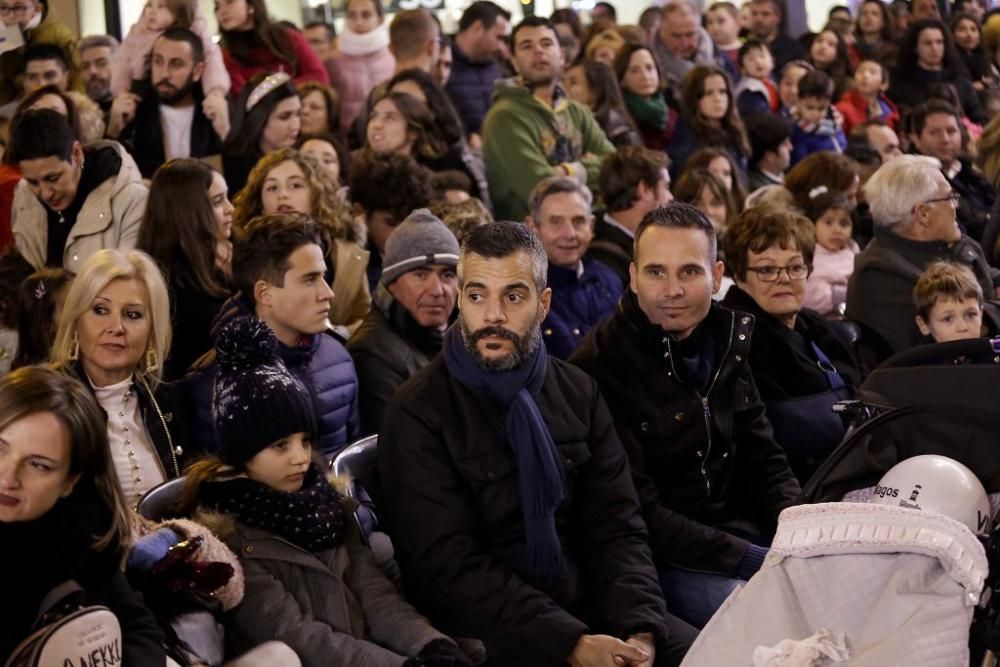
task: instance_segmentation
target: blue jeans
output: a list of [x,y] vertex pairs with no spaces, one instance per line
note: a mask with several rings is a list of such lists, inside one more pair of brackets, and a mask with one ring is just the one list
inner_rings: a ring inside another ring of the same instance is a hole
[[742,586],[745,582],[737,578],[691,571],[673,567],[661,567],[658,571],[662,590],[667,606],[668,612],[699,628],[703,627],[731,593]]

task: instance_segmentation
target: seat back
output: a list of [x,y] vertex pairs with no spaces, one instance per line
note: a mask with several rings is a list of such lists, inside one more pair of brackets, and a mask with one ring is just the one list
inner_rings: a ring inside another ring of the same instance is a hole
[[137,510],[142,517],[158,522],[176,515],[170,510],[179,499],[187,478],[182,476],[160,484],[146,492],[139,502]]
[[377,445],[377,434],[362,438],[344,448],[333,460],[330,465],[331,471],[334,475],[348,477],[352,481],[348,488],[348,495],[356,498],[356,485],[359,484],[370,492],[374,491],[377,487],[377,461],[376,457]]

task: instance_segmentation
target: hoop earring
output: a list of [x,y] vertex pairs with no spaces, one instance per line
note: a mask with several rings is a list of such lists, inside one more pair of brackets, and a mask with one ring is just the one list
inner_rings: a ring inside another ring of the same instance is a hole
[[151,345],[147,350],[145,356],[145,371],[150,373],[156,371],[158,368],[158,362],[156,352],[154,348]]
[[77,361],[79,358],[79,342],[78,333],[74,330],[71,349],[67,358],[71,361]]

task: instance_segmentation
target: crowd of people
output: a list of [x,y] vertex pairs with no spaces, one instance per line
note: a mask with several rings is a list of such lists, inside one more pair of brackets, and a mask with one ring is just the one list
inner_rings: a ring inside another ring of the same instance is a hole
[[[637,25],[619,25],[614,5],[598,1],[585,22],[570,8],[518,21],[491,0],[471,2],[452,36],[423,8],[387,15],[381,0],[346,0],[343,31],[320,21],[300,27],[271,19],[264,0],[217,0],[218,39],[195,0],[150,0],[121,43],[111,35],[74,36],[43,0],[8,0],[0,17],[25,43],[0,53],[0,528],[0,587],[20,602],[0,609],[0,662],[31,632],[51,590],[70,580],[119,617],[124,665],[192,664],[177,610],[209,609],[225,628],[224,655],[241,665],[544,666],[676,665],[723,601],[762,567],[779,516],[846,433],[834,403],[854,397],[866,375],[890,356],[918,345],[997,335],[1000,325],[1000,19],[979,0],[863,0],[855,13],[836,5],[819,33],[794,34],[784,0],[715,1],[702,10],[685,0],[648,7]],[[366,436],[377,436],[375,467],[364,483],[329,475],[329,462]],[[165,516],[141,516],[142,498],[170,480],[182,480],[176,502]]]

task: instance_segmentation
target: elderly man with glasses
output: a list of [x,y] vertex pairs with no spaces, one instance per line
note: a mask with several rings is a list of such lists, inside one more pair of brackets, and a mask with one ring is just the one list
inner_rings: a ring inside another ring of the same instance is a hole
[[21,81],[24,71],[26,48],[36,44],[52,44],[61,48],[67,55],[67,60],[70,64],[70,90],[82,90],[78,67],[76,63],[75,36],[67,26],[55,20],[50,8],[40,0],[0,0],[0,20],[5,31],[19,30],[24,41],[23,45],[0,54],[0,105],[6,104],[18,98],[22,93]]
[[[933,262],[943,260],[966,266],[973,271],[985,296],[1000,296],[1000,270],[989,265],[979,244],[961,230],[956,213],[961,198],[946,178],[939,160],[931,157],[906,155],[881,166],[866,184],[864,190],[874,221],[874,239],[855,259],[855,269],[848,286],[846,316],[863,326],[864,353],[872,357],[864,361],[876,362],[894,353],[922,343],[922,336],[916,325],[912,292],[921,273]],[[996,313],[996,304],[986,302],[984,310],[984,321]]]

